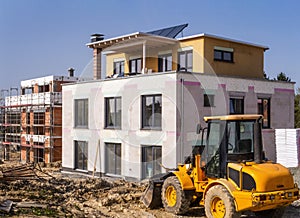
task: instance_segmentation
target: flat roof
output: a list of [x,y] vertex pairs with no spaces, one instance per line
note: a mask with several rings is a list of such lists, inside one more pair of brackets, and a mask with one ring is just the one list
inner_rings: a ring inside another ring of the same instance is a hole
[[243,44],[255,47],[261,48],[265,50],[269,50],[269,47],[263,45],[247,42],[241,40],[237,40],[221,36],[219,36],[211,34],[204,33],[178,38],[171,38],[143,32],[135,32],[133,33],[119,36],[99,41],[87,43],[86,46],[87,46],[91,48],[100,48],[104,49],[116,44],[117,43],[121,43],[129,40],[141,38],[144,40],[154,41],[158,41],[162,43],[174,43],[186,40],[203,37],[207,37],[222,40],[228,41],[236,43]]
[[173,44],[178,43],[178,40],[171,38],[157,35],[153,34],[146,33],[140,32],[134,32],[136,33],[126,34],[128,35],[123,35],[116,37],[98,41],[85,44],[90,48],[98,48],[105,49],[116,44],[121,44],[131,41],[143,40],[144,42],[146,39],[148,43],[150,41],[164,43],[169,44]]
[[52,75],[48,76],[47,76],[30,79],[21,81],[21,88],[31,87],[35,85],[36,84],[40,85],[44,85],[48,84],[53,81],[59,81],[72,82],[76,82],[80,80],[80,78],[78,77],[60,76],[57,76]]
[[213,34],[201,33],[202,34],[197,34],[180,38],[177,38],[177,40],[182,41],[195,38],[206,37],[222,40],[233,42],[241,44],[243,44],[256,47],[263,48],[264,50],[268,50],[269,48],[269,47],[262,45],[257,44],[243,41],[239,40],[237,40],[225,37],[214,35]]

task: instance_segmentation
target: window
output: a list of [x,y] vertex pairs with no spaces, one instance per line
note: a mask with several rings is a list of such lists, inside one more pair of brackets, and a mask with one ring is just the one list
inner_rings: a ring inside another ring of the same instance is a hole
[[230,98],[230,114],[244,114],[244,99],[242,98]]
[[86,170],[87,170],[88,158],[88,143],[85,141],[75,141],[75,169]]
[[34,115],[34,124],[42,125],[45,124],[45,113],[43,112],[35,112]]
[[165,54],[167,55],[162,55],[158,56],[158,71],[161,72],[171,71],[172,69],[172,54]]
[[204,94],[204,107],[213,107],[214,105],[214,95],[206,94]]
[[40,148],[34,148],[34,161],[35,163],[40,162],[44,162],[44,149]]
[[149,178],[153,176],[154,175],[161,173],[162,152],[162,150],[161,146],[142,146],[142,177],[145,178]]
[[231,51],[227,51],[214,49],[214,60],[219,61],[229,62],[233,62],[233,50]]
[[254,128],[253,121],[230,121],[232,122],[228,122],[227,130],[228,140],[228,146],[227,151],[229,154],[240,153],[246,153],[253,152],[254,148],[253,149],[254,145],[253,146],[254,140],[253,138],[254,134]]
[[161,114],[162,112],[162,96],[160,95],[149,95],[145,96],[142,96],[142,128],[161,128],[161,124],[162,118]]
[[118,75],[123,76],[124,74],[124,61],[116,61],[118,62],[114,62],[113,65],[114,65],[113,68],[114,69],[113,73]]
[[[36,135],[45,135],[45,131],[44,127],[40,126],[34,126],[33,129],[33,134]],[[31,134],[29,133],[31,132],[27,133],[27,134]],[[30,132],[30,127],[29,130]]]
[[29,88],[22,88],[22,92],[21,90],[22,94],[23,95],[27,94],[31,94],[35,91],[32,90],[35,88],[31,87]]
[[142,59],[140,58],[136,59],[134,59],[130,60],[129,65],[130,69],[130,73],[141,73],[142,67]]
[[263,129],[264,128],[270,128],[270,99],[268,98],[260,98],[257,100],[258,108],[258,114],[260,114],[264,116],[262,124]]
[[178,53],[178,60],[179,66],[178,70],[183,70],[190,71],[190,73],[193,69],[193,51],[191,50],[187,50],[189,51],[183,51]]
[[220,152],[221,136],[223,133],[223,129],[220,123],[221,122],[210,122],[208,125],[207,145],[206,145],[202,154],[203,154],[203,160],[205,161],[206,165],[206,174],[211,176],[214,177],[218,177],[220,173]]
[[21,120],[21,114],[19,113],[14,113],[8,112],[6,115],[7,123],[10,124],[20,124]]
[[121,128],[121,97],[115,97],[111,98],[105,98],[105,127],[108,127]]
[[40,93],[45,92],[49,92],[50,88],[49,84],[45,85],[38,86],[38,92]]
[[88,128],[88,99],[76,99],[75,102],[75,127],[84,128]]
[[105,169],[106,173],[118,175],[121,175],[121,144],[117,143],[105,143],[105,158],[106,156]]

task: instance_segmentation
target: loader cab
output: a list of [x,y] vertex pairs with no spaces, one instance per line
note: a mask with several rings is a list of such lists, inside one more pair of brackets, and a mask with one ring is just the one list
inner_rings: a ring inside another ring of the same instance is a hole
[[261,162],[263,158],[262,153],[261,125],[262,115],[227,115],[229,116],[207,117],[203,119],[208,123],[205,147],[202,153],[202,159],[205,163],[205,172],[207,176],[214,178],[226,178],[226,174],[227,164],[231,162],[241,163],[244,162]]

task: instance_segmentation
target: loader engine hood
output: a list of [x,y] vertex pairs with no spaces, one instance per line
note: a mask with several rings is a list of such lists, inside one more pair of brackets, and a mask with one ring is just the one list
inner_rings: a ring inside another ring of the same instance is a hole
[[232,180],[237,185],[241,188],[245,190],[251,190],[255,189],[255,191],[260,192],[266,192],[290,189],[295,187],[293,177],[288,169],[280,164],[276,163],[269,162],[257,164],[257,163],[252,162],[244,164],[230,163],[228,165],[228,178]]

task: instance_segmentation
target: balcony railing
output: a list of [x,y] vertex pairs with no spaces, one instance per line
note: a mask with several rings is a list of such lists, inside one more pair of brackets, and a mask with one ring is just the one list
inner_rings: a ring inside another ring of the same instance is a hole
[[61,104],[62,102],[62,93],[60,92],[47,92],[45,93],[36,93],[28,94],[17,96],[6,97],[5,100],[5,106],[13,106],[32,105],[44,105],[57,104]]

